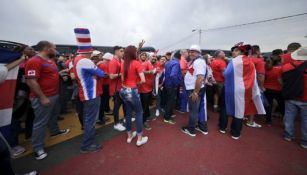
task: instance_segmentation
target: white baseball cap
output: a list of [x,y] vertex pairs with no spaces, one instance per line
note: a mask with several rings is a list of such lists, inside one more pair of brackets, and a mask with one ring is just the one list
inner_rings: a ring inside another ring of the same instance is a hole
[[299,60],[306,61],[307,59],[307,47],[302,47],[292,53],[291,56],[293,60]]
[[113,54],[112,54],[108,52],[106,53],[101,57],[106,60],[111,60],[113,58]]
[[196,51],[200,53],[201,53],[201,50],[199,45],[191,45],[190,49],[188,50],[192,51],[190,50]]
[[97,56],[102,53],[98,50],[94,50],[91,55],[91,57]]

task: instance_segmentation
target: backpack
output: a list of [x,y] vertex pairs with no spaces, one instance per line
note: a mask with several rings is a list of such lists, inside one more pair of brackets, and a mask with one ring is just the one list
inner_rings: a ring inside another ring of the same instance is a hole
[[282,88],[282,94],[285,99],[295,99],[303,96],[304,90],[304,73],[306,74],[305,70],[307,67],[307,61],[306,61],[301,64],[297,66],[292,63],[291,63],[294,67],[295,68],[291,70],[283,73],[282,76],[283,87]]

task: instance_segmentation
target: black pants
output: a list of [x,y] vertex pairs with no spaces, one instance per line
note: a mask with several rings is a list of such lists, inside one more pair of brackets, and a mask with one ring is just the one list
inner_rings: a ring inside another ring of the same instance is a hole
[[79,97],[77,96],[75,99],[75,108],[78,115],[78,118],[82,128],[83,128],[83,103],[81,102]]
[[31,105],[31,103],[28,99],[28,105],[27,114],[25,122],[25,138],[27,139],[31,137],[32,135],[33,122],[35,117],[34,111]]
[[150,112],[149,108],[151,99],[151,95],[152,93],[150,92],[148,93],[140,93],[140,97],[142,105],[143,111],[143,123],[145,123],[150,116]]
[[275,99],[277,101],[280,111],[282,115],[283,116],[284,116],[285,110],[285,104],[281,91],[277,91],[268,89],[264,92],[266,98],[267,98],[269,104],[270,105],[265,108],[266,110],[266,120],[267,122],[271,122],[272,120],[272,114],[273,100]]
[[5,142],[1,136],[0,137],[0,174],[3,175],[14,175],[15,173],[13,171],[11,163],[10,153],[8,148]]
[[171,118],[172,113],[173,115],[173,109],[174,109],[177,97],[177,88],[164,88],[165,102],[165,112],[164,119],[166,120],[170,120]]
[[120,97],[119,92],[118,93],[117,91],[113,97],[114,105],[113,114],[114,120],[114,124],[120,123],[119,122],[119,110],[121,105],[123,105],[123,109],[124,115],[125,117],[125,107],[123,101]]
[[60,111],[61,114],[65,114],[67,111],[67,94],[68,96],[67,91],[67,84],[62,80],[60,80],[60,89],[59,91]]
[[104,85],[103,87],[103,91],[104,105],[104,112],[109,112],[111,110],[110,107],[109,101],[110,101],[109,89],[109,85]]
[[110,111],[109,102],[110,97],[109,94],[109,85],[104,85],[103,88],[103,94],[101,96],[101,100],[99,114],[99,120],[103,122],[105,121],[105,112],[106,112]]
[[[219,99],[219,104],[220,108],[219,115],[219,129],[224,130],[226,130],[228,123],[228,116],[226,112],[225,95],[225,90],[223,86],[221,93],[221,95]],[[233,118],[231,126],[231,132],[232,136],[239,137],[241,134],[242,127],[243,123],[243,119],[239,119],[234,117]]]

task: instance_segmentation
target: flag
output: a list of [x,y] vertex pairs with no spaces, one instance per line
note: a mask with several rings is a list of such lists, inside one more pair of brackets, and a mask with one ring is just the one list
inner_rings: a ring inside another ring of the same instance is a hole
[[[6,80],[0,84],[0,127],[2,127],[10,125],[11,121],[13,105],[14,101],[15,90],[17,78],[19,68],[17,65],[16,67],[9,71]],[[15,52],[2,49],[0,49],[0,66],[3,66],[7,64],[20,58],[21,54]]]
[[231,60],[226,69],[224,73],[225,81],[225,94],[226,110],[227,114],[241,119],[246,115],[265,114],[265,110],[263,104],[261,100],[261,95],[260,90],[257,83],[256,75],[256,71],[254,65],[247,56],[243,56],[241,55]]

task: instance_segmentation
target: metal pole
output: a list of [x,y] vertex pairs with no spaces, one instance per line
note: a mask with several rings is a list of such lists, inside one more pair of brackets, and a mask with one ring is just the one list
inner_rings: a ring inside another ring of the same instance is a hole
[[202,31],[203,30],[199,29],[199,46],[201,46],[201,35]]

